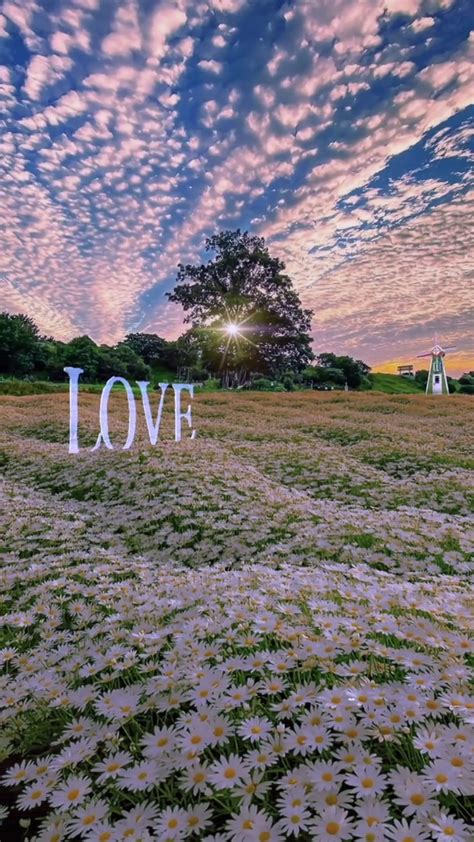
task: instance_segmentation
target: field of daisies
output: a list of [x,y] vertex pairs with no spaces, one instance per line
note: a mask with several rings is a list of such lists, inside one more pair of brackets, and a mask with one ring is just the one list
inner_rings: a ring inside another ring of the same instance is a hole
[[80,394],[80,454],[68,456],[68,394],[0,398],[0,613],[0,841],[5,842],[119,841],[300,842],[468,842],[473,839],[474,792],[473,595],[474,496],[472,398],[308,393],[287,394],[200,394],[192,406],[197,439],[172,442],[173,415],[167,408],[161,442],[152,448],[142,435],[130,451],[119,450],[127,429],[126,398],[113,397],[110,416],[115,451],[90,452],[98,433],[98,396]]

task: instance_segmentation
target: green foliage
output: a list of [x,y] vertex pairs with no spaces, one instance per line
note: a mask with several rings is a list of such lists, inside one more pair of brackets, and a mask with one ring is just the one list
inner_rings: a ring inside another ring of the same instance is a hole
[[34,362],[34,352],[39,340],[39,331],[33,320],[24,314],[11,315],[3,311],[0,315],[0,371],[4,373],[12,373],[23,374],[32,369]]
[[258,391],[272,391],[274,387],[274,383],[267,378],[258,378],[254,380],[253,379],[252,388]]
[[[349,356],[338,356],[333,353],[322,353],[317,358],[317,362],[323,369],[331,371],[330,379],[337,384],[338,380],[333,380],[335,376],[339,378],[339,384],[343,386],[346,381],[350,389],[356,389],[360,387],[362,382],[362,378],[367,376],[370,371],[370,367],[361,360],[356,360]],[[342,377],[344,377],[344,383],[341,383]]]
[[460,393],[468,395],[474,395],[474,371],[471,371],[463,374],[459,379],[459,389]]
[[[206,251],[214,253],[214,258],[201,265],[179,265],[176,287],[168,296],[171,301],[181,304],[185,312],[185,321],[192,324],[203,363],[210,371],[217,372],[223,369],[230,371],[243,370],[247,372],[258,371],[266,375],[274,375],[290,369],[298,371],[303,368],[312,357],[309,332],[312,311],[302,309],[301,303],[289,277],[284,272],[285,265],[277,258],[271,257],[263,239],[238,230],[222,232],[206,240]],[[229,338],[224,327],[230,323],[242,325],[241,337]]]
[[117,350],[125,347],[130,349],[143,360],[146,364],[151,365],[164,361],[166,351],[167,341],[155,334],[141,333],[131,333],[126,335],[125,339],[117,346]]
[[[99,345],[89,336],[77,336],[67,343],[41,336],[34,322],[26,316],[0,315],[0,373],[25,379],[0,383],[0,394],[31,394],[52,391],[60,384],[67,389],[68,379],[63,368],[70,366],[82,368],[81,387],[96,390],[111,376],[124,377],[130,381],[171,382],[176,379],[204,383],[211,378],[232,387],[247,387],[254,382],[258,390],[291,391],[311,386],[318,388],[343,388],[346,382],[359,383],[358,388],[371,388],[371,382],[366,375],[370,368],[359,360],[327,354],[320,355],[321,365],[303,367],[313,356],[308,344],[309,311],[303,311],[287,277],[281,274],[283,264],[269,256],[262,239],[228,232],[208,240],[208,247],[217,251],[217,258],[199,269],[203,272],[191,290],[201,290],[201,295],[209,305],[211,281],[209,275],[212,266],[217,276],[229,270],[228,297],[222,293],[219,306],[227,306],[239,299],[244,310],[239,314],[244,323],[241,338],[231,341],[222,331],[222,320],[201,327],[194,325],[175,341],[167,341],[154,334],[129,333],[117,346]],[[254,276],[255,290],[240,279],[239,272],[245,270]],[[181,268],[194,277],[196,267]],[[252,307],[248,318],[242,314]],[[260,380],[272,382],[270,387]],[[228,282],[221,278],[221,286]],[[288,309],[288,319],[283,313]]]
[[210,378],[202,383],[202,389],[207,392],[216,391],[220,386],[220,380],[217,378]]
[[425,389],[428,381],[429,374],[429,370],[425,369],[421,369],[416,371],[414,379],[416,383]]

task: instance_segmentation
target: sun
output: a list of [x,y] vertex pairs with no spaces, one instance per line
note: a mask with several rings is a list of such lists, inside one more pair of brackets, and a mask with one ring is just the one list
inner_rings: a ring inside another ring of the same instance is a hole
[[239,335],[239,325],[232,323],[225,325],[225,330],[227,334],[231,337],[234,337]]

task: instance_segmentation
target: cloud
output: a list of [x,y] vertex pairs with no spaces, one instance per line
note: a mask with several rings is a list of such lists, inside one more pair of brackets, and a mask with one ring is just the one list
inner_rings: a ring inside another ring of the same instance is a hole
[[[243,0],[152,2],[140,0],[65,0],[47,15],[34,0],[7,1],[3,12],[8,61],[0,69],[0,201],[6,222],[0,249],[1,305],[34,313],[43,331],[65,337],[85,332],[104,342],[119,339],[132,324],[176,336],[183,313],[165,302],[164,292],[172,286],[178,261],[200,259],[204,236],[225,227],[250,227],[268,238],[272,252],[283,257],[305,303],[315,309],[314,329],[318,348],[330,347],[376,360],[387,360],[423,345],[434,323],[452,341],[467,342],[465,289],[469,283],[467,209],[472,210],[470,188],[473,45],[460,13],[463,0],[320,0],[296,0],[291,6],[270,0],[265,16]],[[431,276],[437,280],[427,324],[425,309]],[[13,45],[21,36],[24,51],[14,58]]]
[[215,74],[219,74],[222,70],[223,64],[215,60],[202,60],[198,62],[198,66],[203,70]]
[[422,32],[434,26],[435,23],[435,19],[431,17],[423,17],[415,20],[411,23],[409,28],[416,33]]
[[183,27],[187,19],[187,15],[184,9],[174,5],[161,4],[154,13],[151,21],[149,43],[149,48],[152,55],[159,57],[163,55],[165,48],[166,40]]
[[31,100],[36,100],[40,99],[43,89],[51,85],[63,77],[66,71],[70,69],[72,65],[71,60],[65,57],[54,55],[48,57],[41,55],[34,55],[28,67],[24,85],[24,91]]
[[135,50],[140,50],[142,43],[142,38],[139,25],[138,16],[138,8],[135,0],[130,0],[118,8],[112,28],[112,31],[102,40],[102,51],[105,55],[113,57],[125,57]]

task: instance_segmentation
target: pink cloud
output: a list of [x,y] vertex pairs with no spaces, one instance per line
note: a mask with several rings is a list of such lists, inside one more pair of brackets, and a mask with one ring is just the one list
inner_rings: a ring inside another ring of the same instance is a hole
[[107,56],[114,57],[118,57],[127,56],[135,50],[140,50],[142,43],[142,39],[138,19],[138,8],[135,0],[129,0],[125,4],[120,6],[117,11],[111,32],[102,40],[102,50]]
[[219,62],[215,60],[202,60],[197,64],[201,69],[215,74],[219,74],[222,70],[223,65]]

